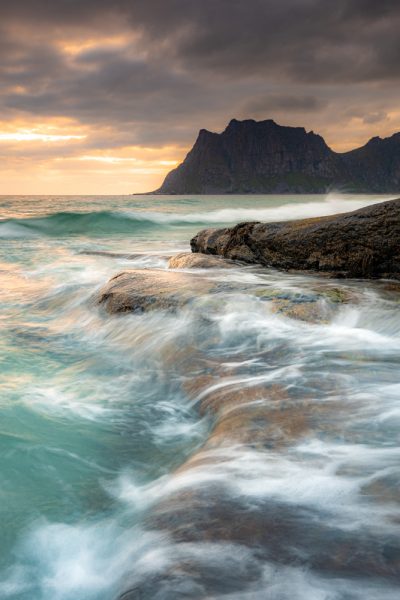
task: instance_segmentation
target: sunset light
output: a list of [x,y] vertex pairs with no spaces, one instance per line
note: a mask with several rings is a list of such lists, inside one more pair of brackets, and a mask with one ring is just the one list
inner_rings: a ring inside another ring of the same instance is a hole
[[[230,119],[272,119],[284,125],[304,127],[321,135],[334,151],[345,152],[365,144],[373,136],[389,136],[400,129],[397,80],[398,74],[397,62],[386,59],[398,42],[389,25],[395,18],[388,20],[384,9],[374,20],[368,11],[362,18],[362,35],[347,39],[355,17],[350,8],[324,11],[320,0],[298,1],[306,5],[298,22],[293,17],[281,33],[281,24],[287,15],[276,1],[257,4],[258,19],[237,2],[224,19],[214,3],[148,2],[65,1],[23,0],[8,4],[2,15],[2,52],[0,96],[0,193],[25,193],[31,185],[37,193],[55,193],[58,189],[74,193],[83,190],[99,194],[140,192],[158,188],[169,170],[183,160],[193,144],[201,127],[216,132],[222,131]],[[145,172],[128,170],[142,160],[146,162]],[[357,78],[349,77],[351,65],[357,65]],[[374,48],[377,38],[383,41],[383,48]],[[113,168],[116,176],[113,182],[110,175]],[[310,31],[313,22],[320,23]],[[265,23],[264,10],[269,14]]]
[[0,0],[0,438],[1,460],[0,513],[0,600],[399,600],[400,564],[400,0]]
[[66,135],[64,134],[60,135],[44,133],[41,133],[33,131],[18,131],[20,132],[8,133],[0,132],[0,142],[6,141],[27,142],[54,142],[85,139],[87,136],[77,135]]

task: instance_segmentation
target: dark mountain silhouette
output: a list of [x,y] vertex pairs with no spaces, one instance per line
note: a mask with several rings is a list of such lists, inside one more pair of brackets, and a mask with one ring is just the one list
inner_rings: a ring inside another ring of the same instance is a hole
[[395,193],[400,192],[400,132],[384,139],[374,137],[363,147],[344,153],[336,153],[329,148],[322,137],[301,127],[287,127],[278,125],[272,120],[259,121],[249,120],[240,121],[233,119],[220,135],[202,128],[192,149],[181,164],[167,175],[162,185],[155,193],[166,194],[299,193],[323,193],[331,189],[339,189],[350,192]]

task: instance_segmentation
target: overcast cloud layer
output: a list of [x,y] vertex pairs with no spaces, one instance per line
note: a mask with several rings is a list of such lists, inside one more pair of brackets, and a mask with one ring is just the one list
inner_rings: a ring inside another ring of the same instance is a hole
[[132,191],[135,178],[147,173],[142,182],[157,185],[170,164],[183,157],[201,127],[220,131],[231,118],[273,118],[282,124],[301,125],[319,132],[336,150],[345,150],[363,143],[373,135],[387,135],[400,129],[400,109],[398,99],[400,87],[400,3],[395,0],[163,0],[14,0],[0,5],[0,131],[7,132],[31,129],[76,137],[44,144],[3,141],[0,146],[3,174],[23,164],[77,172],[89,168],[90,158],[107,159],[120,167],[131,157],[138,164],[126,184]]

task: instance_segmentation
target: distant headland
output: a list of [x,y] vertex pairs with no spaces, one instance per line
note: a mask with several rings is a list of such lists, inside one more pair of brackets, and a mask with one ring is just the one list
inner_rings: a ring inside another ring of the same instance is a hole
[[233,119],[220,135],[201,128],[195,144],[182,163],[168,174],[160,188],[152,193],[163,194],[213,194],[324,193],[332,189],[339,189],[347,192],[362,193],[398,193],[400,189],[400,132],[387,138],[373,137],[366,145],[346,153],[337,153],[330,149],[322,137],[301,127],[288,127],[279,125],[272,120],[258,121]]

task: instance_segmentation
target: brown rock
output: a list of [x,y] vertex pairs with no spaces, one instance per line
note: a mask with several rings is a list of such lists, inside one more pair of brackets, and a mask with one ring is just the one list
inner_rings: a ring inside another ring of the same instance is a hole
[[145,270],[131,270],[120,273],[111,279],[97,294],[96,302],[105,306],[106,310],[111,313],[132,312],[145,312],[151,310],[174,310],[183,306],[201,294],[210,290],[212,284],[204,278],[196,277],[182,273],[177,273],[147,269]]
[[[157,570],[138,577],[132,585],[126,584],[119,600],[139,600],[145,597],[178,598],[185,590],[185,597],[212,598],[245,590],[249,584],[261,582],[263,561],[278,565],[311,569],[323,576],[395,578],[399,572],[399,545],[394,536],[387,536],[384,547],[376,533],[346,531],[325,520],[322,512],[295,502],[286,502],[269,495],[254,498],[232,494],[223,474],[231,469],[236,452],[258,450],[260,455],[290,447],[314,431],[340,434],[343,420],[339,415],[352,409],[345,401],[317,402],[312,398],[300,399],[278,384],[262,384],[246,387],[231,380],[231,372],[224,383],[224,368],[216,363],[207,374],[185,373],[184,388],[189,398],[196,401],[201,415],[210,414],[214,422],[208,440],[171,475],[178,480],[177,488],[158,500],[146,516],[146,525],[150,530],[161,531],[171,542],[169,564]],[[215,566],[206,552],[196,552],[199,543],[221,544],[221,554],[229,543],[241,553],[241,561],[248,557],[250,568],[234,568],[235,574],[233,578],[229,560]],[[192,485],[179,486],[179,477],[191,479]],[[247,477],[243,471],[242,486]]]
[[226,260],[221,257],[213,256],[209,256],[202,254],[194,254],[189,252],[187,253],[181,253],[171,257],[168,263],[168,268],[173,269],[197,268],[201,269],[216,268],[231,268],[235,265],[232,261]]
[[[259,458],[290,448],[315,431],[322,435],[341,434],[344,413],[354,409],[338,396],[338,401],[318,402],[312,397],[302,397],[279,383],[259,382],[246,386],[241,379],[238,367],[228,367],[217,357],[208,357],[189,336],[182,348],[172,343],[162,351],[162,360],[169,370],[178,367],[185,393],[196,405],[201,416],[210,416],[210,432],[207,440],[170,476],[177,481],[177,487],[159,498],[146,515],[146,527],[163,533],[171,542],[171,552],[176,552],[165,567],[139,577],[133,584],[124,583],[121,600],[134,600],[146,597],[179,598],[185,590],[186,597],[211,598],[222,594],[237,593],[250,582],[261,581],[263,561],[315,570],[322,575],[393,577],[400,571],[398,541],[388,537],[384,548],[377,534],[342,531],[307,506],[277,499],[270,495],[253,498],[232,494],[224,474],[234,467],[235,453],[258,453]],[[205,277],[195,274],[157,270],[133,270],[124,272],[111,279],[98,294],[97,301],[112,313],[158,309],[174,310],[207,291],[214,290],[212,282]],[[347,289],[321,284],[316,294],[302,295],[263,288],[254,290],[257,296],[273,303],[275,309],[296,318],[317,320],[321,297],[334,306],[354,299]],[[218,544],[232,544],[249,557],[249,568],[235,572],[234,579],[228,565],[223,573],[204,552],[187,554],[199,542]],[[179,486],[179,477],[193,481],[190,485]],[[198,477],[199,471],[211,477]],[[243,470],[242,485],[247,476]],[[323,380],[314,385],[324,386]],[[249,480],[254,476],[250,471]]]
[[287,222],[271,223],[244,222],[230,229],[209,229],[199,232],[191,241],[192,251],[223,256],[227,258],[288,270],[307,270],[333,273],[337,276],[372,278],[385,277],[400,278],[400,199],[372,205],[349,213]]

